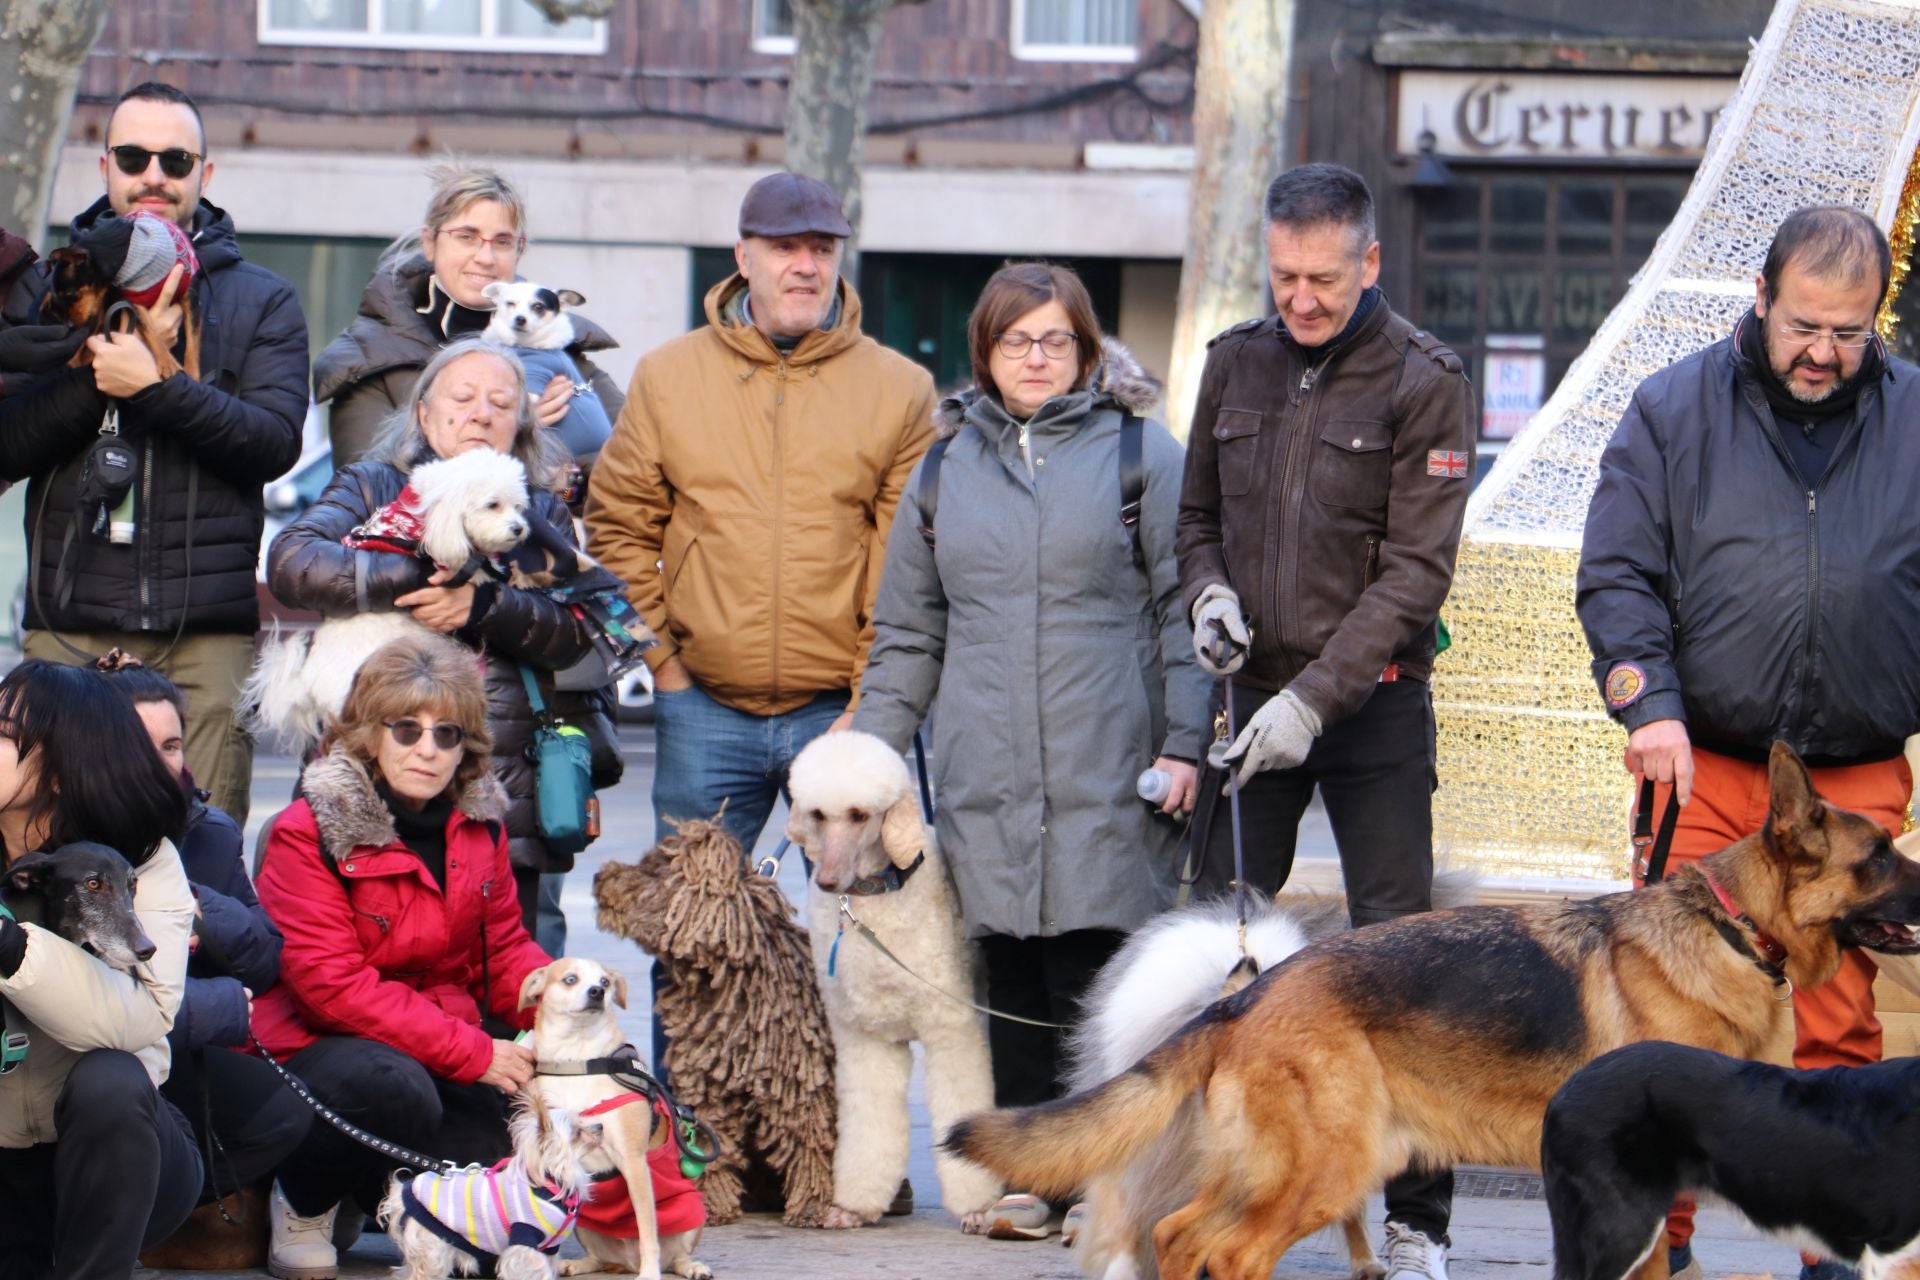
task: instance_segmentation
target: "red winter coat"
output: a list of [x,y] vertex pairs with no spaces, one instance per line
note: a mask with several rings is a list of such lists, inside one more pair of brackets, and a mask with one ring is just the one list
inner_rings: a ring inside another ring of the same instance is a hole
[[307,767],[302,778],[303,797],[275,818],[256,884],[259,900],[285,936],[280,983],[255,1001],[251,1028],[268,1050],[281,1059],[325,1036],[354,1036],[388,1044],[412,1056],[437,1076],[462,1084],[476,1081],[492,1062],[492,1039],[480,1026],[483,1000],[491,1012],[519,1027],[532,1022],[515,1007],[523,979],[550,959],[523,928],[502,827],[506,796],[489,772],[467,786],[448,823],[445,891],[398,838],[390,813],[365,769],[340,748]]

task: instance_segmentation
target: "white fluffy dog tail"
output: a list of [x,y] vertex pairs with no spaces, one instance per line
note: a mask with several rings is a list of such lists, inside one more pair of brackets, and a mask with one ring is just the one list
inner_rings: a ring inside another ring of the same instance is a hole
[[313,635],[303,630],[285,634],[276,620],[242,688],[239,715],[250,730],[265,737],[297,757],[303,756],[318,738],[321,727],[319,710],[314,705],[305,672]]

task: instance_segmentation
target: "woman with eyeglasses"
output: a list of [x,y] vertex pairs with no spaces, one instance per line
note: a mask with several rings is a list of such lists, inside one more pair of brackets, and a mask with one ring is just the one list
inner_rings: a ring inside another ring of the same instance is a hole
[[0,865],[25,878],[34,853],[86,840],[118,851],[134,869],[133,911],[153,951],[138,963],[119,968],[42,926],[0,918],[0,994],[7,1033],[25,1035],[24,1059],[0,1063],[0,1276],[128,1277],[139,1252],[169,1235],[193,1211],[204,1169],[186,1118],[159,1092],[169,1070],[168,1032],[182,1005],[194,916],[194,898],[176,846],[187,820],[188,798],[152,748],[134,706],[95,671],[29,659],[0,679]]
[[561,689],[559,676],[593,653],[592,633],[573,607],[556,597],[586,584],[589,573],[619,584],[591,565],[580,565],[548,591],[516,588],[483,573],[460,586],[416,556],[350,548],[341,540],[399,497],[419,463],[483,448],[514,455],[525,467],[531,501],[527,514],[542,538],[575,546],[573,520],[551,488],[568,459],[561,444],[535,424],[521,366],[508,349],[469,335],[435,352],[366,458],[340,470],[316,502],[278,534],[267,551],[267,583],[281,603],[331,618],[397,609],[470,648],[469,660],[484,663],[488,727],[498,746],[493,767],[510,800],[505,822],[516,876],[503,890],[518,893],[528,927],[556,954],[564,949],[565,930],[555,894],[543,894],[541,879],[571,870],[573,854],[554,852],[540,836],[535,807],[535,774],[526,752],[540,721],[525,683],[530,677],[550,714],[587,732],[593,749],[593,785],[599,790],[618,783],[624,767],[606,693],[597,688]]
[[[527,246],[525,208],[518,190],[492,170],[441,165],[429,171],[434,185],[417,245],[409,233],[391,245],[363,294],[358,317],[314,360],[314,400],[328,406],[334,466],[344,466],[365,456],[386,419],[407,400],[415,378],[437,349],[454,339],[479,334],[490,322],[492,305],[483,292],[488,284],[515,281]],[[567,350],[610,420],[617,418],[625,399],[611,378],[592,364],[587,354],[618,345],[603,328],[572,312],[575,340]],[[576,388],[568,378],[555,374],[533,389],[535,420],[550,428],[565,418]],[[542,281],[551,288],[579,285],[574,281]]]
[[[991,1008],[1042,1022],[1073,1023],[1088,982],[1131,930],[1171,903],[1175,859],[1203,745],[1208,686],[1195,661],[1178,586],[1173,540],[1184,453],[1159,423],[1137,419],[1161,391],[1118,344],[1101,336],[1085,286],[1067,267],[1024,262],[1003,267],[988,281],[968,323],[975,386],[942,403],[935,424],[946,444],[930,482],[931,452],[910,478],[891,532],[875,615],[875,636],[853,725],[904,749],[938,694],[933,746],[939,839],[952,865],[968,930],[982,948]],[[997,1105],[1028,1105],[1059,1096],[1064,1081],[1060,1033],[992,1018],[988,1029]],[[1061,1229],[1054,1205],[1015,1193],[989,1211],[989,1234],[1037,1240]],[[1122,435],[1139,441],[1139,508],[1123,514]],[[1136,797],[1136,779],[1149,768],[1165,774],[1166,790],[1155,804]]]
[[[491,769],[486,693],[470,651],[437,636],[396,640],[372,654],[356,677],[341,717],[301,775],[302,798],[274,820],[257,881],[258,896],[285,936],[280,984],[254,1002],[253,1033],[324,1104],[380,1138],[435,1158],[490,1162],[508,1152],[507,1097],[533,1077],[532,1052],[510,1038],[530,1022],[516,1007],[524,977],[550,960],[520,923],[503,824],[508,802]],[[277,1276],[316,1279],[336,1274],[335,1211],[358,1214],[376,1207],[395,1163],[318,1119],[303,1143],[281,1167],[270,1199],[268,1268]]]

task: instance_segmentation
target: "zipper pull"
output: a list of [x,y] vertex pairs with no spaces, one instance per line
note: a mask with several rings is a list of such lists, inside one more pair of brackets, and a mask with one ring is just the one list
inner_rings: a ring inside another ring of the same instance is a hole
[[1809,490],[1807,494],[1808,502],[1808,510],[1810,517],[1816,515],[1817,505],[1817,500],[1815,491]]

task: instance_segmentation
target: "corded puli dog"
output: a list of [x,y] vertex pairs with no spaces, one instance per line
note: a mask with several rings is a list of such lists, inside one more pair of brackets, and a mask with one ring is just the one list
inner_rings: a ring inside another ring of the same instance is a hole
[[791,920],[792,908],[773,881],[748,870],[739,843],[715,821],[690,820],[636,864],[607,863],[594,876],[598,927],[633,940],[662,963],[670,982],[654,1006],[670,1043],[664,1062],[656,1065],[668,1074],[680,1099],[714,1130],[721,1150],[700,1181],[710,1224],[723,1225],[740,1217],[743,1180],[764,1169],[777,1184],[787,1226],[818,1227],[832,1204],[835,1133],[833,1045],[803,930]]
[[1484,906],[1405,917],[1311,944],[1242,992],[1215,1003],[1142,1061],[1097,1089],[1042,1106],[983,1114],[962,1122],[947,1139],[952,1148],[1041,1195],[1058,1196],[1132,1162],[1159,1140],[1196,1090],[1204,1090],[1205,1129],[1187,1173],[1198,1192],[1153,1229],[1158,1266],[1166,1280],[1263,1280],[1295,1241],[1358,1212],[1368,1194],[1401,1170],[1467,1163],[1536,1167],[1543,1112],[1554,1091],[1584,1062],[1629,1042],[1662,1038],[1752,1057],[1789,1025],[1788,985],[1815,986],[1833,976],[1844,944],[1897,953],[1920,950],[1911,926],[1920,919],[1920,865],[1899,855],[1876,822],[1821,802],[1799,757],[1777,742],[1770,758],[1770,813],[1763,829],[1648,889],[1539,906]]
[[[873,1222],[887,1210],[906,1171],[910,1134],[907,1091],[916,1040],[924,1047],[928,1107],[935,1133],[993,1102],[993,1086],[983,1017],[956,1000],[977,1000],[981,979],[977,950],[968,942],[950,878],[902,757],[875,736],[852,730],[819,736],[796,756],[789,774],[791,801],[788,835],[816,864],[807,899],[812,955],[834,1041],[839,1140],[834,1153],[834,1206],[821,1225],[841,1229]],[[984,1231],[986,1213],[1004,1189],[999,1179],[945,1151],[935,1152],[943,1203],[969,1233]],[[855,931],[841,931],[841,894],[862,923],[914,972],[906,972]]]
[[1541,1163],[1553,1229],[1556,1280],[1663,1280],[1667,1275],[1666,1216],[1676,1191],[1693,1190],[1723,1199],[1760,1228],[1856,1268],[1863,1280],[1915,1280],[1920,1266],[1920,1058],[1820,1070],[1791,1070],[1659,1041],[1617,1049],[1577,1072],[1554,1097],[1545,1114]]

